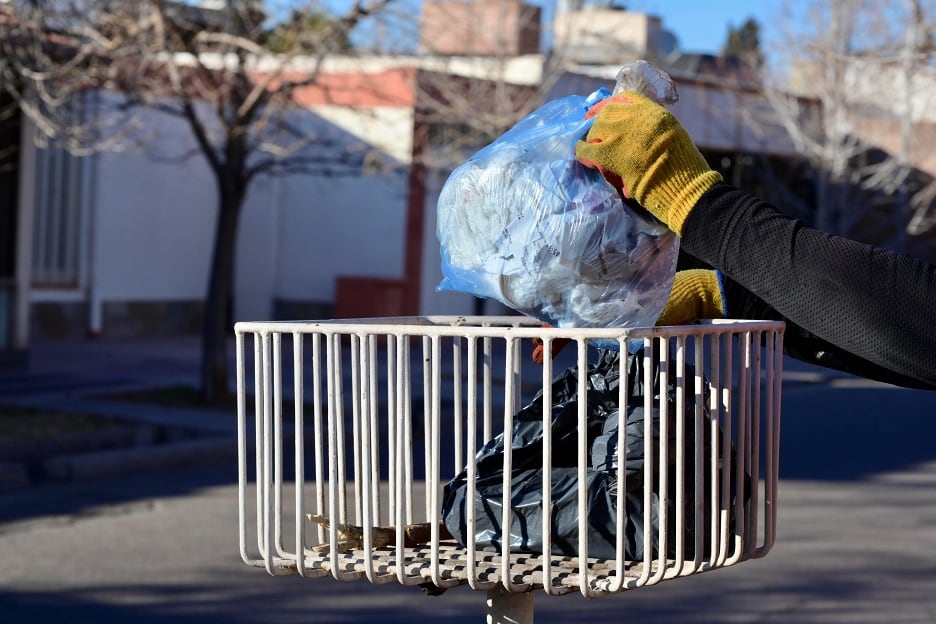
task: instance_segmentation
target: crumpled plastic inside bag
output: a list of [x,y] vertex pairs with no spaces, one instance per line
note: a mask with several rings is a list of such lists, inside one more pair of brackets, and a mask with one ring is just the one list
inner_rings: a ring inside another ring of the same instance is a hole
[[[570,96],[547,102],[451,173],[439,196],[437,212],[443,279],[438,290],[454,290],[497,301],[556,327],[626,327],[652,326],[667,301],[675,271],[679,243],[677,236],[639,207],[628,205],[598,171],[583,166],[573,154],[576,142],[585,136],[593,120],[585,120],[586,110],[611,93],[602,88],[588,97]],[[665,105],[677,100],[675,88],[667,75],[642,60],[622,68],[614,91],[635,90]]]

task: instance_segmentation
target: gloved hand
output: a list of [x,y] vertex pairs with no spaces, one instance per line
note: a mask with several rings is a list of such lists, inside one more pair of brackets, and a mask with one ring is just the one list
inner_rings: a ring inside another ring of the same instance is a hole
[[670,296],[655,325],[679,325],[702,319],[724,318],[726,314],[726,305],[720,280],[716,271],[704,269],[692,269],[676,272]]
[[684,222],[702,194],[723,178],[711,169],[681,124],[666,108],[635,92],[626,92],[601,101],[589,110],[587,117],[597,116],[585,139],[578,142],[575,152],[579,160],[587,166],[595,168],[626,197],[634,199],[677,234],[681,235]]

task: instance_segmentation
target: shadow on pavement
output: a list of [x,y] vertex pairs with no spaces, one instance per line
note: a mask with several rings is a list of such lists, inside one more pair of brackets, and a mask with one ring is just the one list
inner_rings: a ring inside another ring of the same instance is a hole
[[206,487],[237,483],[236,463],[226,464],[209,464],[158,472],[132,474],[127,476],[73,483],[46,485],[2,494],[0,508],[0,531],[3,524],[42,516],[79,515],[97,507],[119,505],[147,499],[186,495]]
[[[0,593],[0,611],[7,621],[26,624],[58,621],[64,613],[69,624],[98,624],[102,622],[236,624],[277,622],[281,624],[316,622],[364,622],[378,624],[407,624],[418,621],[475,624],[485,621],[486,593],[460,586],[438,597],[424,596],[418,589],[394,584],[374,586],[362,581],[339,582],[328,579],[310,581],[296,577],[270,578],[259,571],[249,584],[228,574],[213,586],[137,585],[90,587],[79,591]],[[588,600],[577,594],[550,597],[538,591],[534,596],[535,621],[541,624],[635,621],[643,624],[677,622],[692,624],[734,621],[755,621],[746,617],[758,612],[765,621],[826,622],[861,622],[865,601],[874,595],[874,580],[861,570],[831,576],[819,570],[792,576],[755,580],[738,567],[728,569],[685,578],[676,583],[666,582],[637,591]]]
[[[261,577],[256,589],[178,586],[162,586],[158,588],[142,586],[109,587],[76,592],[10,593],[0,591],[0,613],[4,613],[4,620],[21,624],[44,623],[59,620],[64,613],[69,624],[100,624],[104,622],[132,622],[136,624],[214,624],[266,624],[275,620],[281,624],[313,622],[363,622],[379,624],[408,624],[419,620],[474,624],[484,621],[486,609],[483,593],[469,594],[467,589],[456,601],[423,596],[417,588],[408,588],[397,585],[373,587],[362,582],[302,581],[303,587],[291,589],[309,590],[283,593],[282,579],[274,579],[274,586],[268,586]],[[331,591],[320,591],[326,585]]]
[[894,471],[936,459],[936,391],[912,390],[879,385],[861,387],[857,380],[848,380],[844,385],[818,386],[785,392],[782,406],[780,476],[785,479],[849,481],[863,479],[875,474]]

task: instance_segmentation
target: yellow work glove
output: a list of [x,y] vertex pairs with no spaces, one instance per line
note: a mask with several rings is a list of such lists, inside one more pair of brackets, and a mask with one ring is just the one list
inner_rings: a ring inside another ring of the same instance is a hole
[[657,326],[685,324],[700,319],[724,318],[726,313],[724,298],[719,278],[715,270],[691,269],[676,272],[670,296],[656,323]]
[[700,197],[723,177],[711,169],[681,124],[666,108],[635,92],[626,92],[597,103],[587,114],[596,118],[585,139],[578,142],[575,153],[584,165],[595,168],[626,197],[631,197],[680,236],[684,222]]

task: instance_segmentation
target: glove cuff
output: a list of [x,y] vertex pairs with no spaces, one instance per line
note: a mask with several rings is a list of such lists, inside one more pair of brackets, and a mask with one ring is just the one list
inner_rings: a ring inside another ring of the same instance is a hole
[[685,186],[672,204],[668,221],[670,227],[677,235],[682,236],[683,226],[689,215],[702,195],[715,185],[723,180],[721,174],[713,170],[709,170],[696,177]]
[[657,325],[678,325],[702,319],[724,318],[726,314],[725,298],[720,274],[713,270],[705,269],[691,269],[678,272],[675,277],[669,299],[657,321]]
[[722,180],[721,174],[709,168],[704,158],[694,144],[688,141],[677,144],[669,151],[664,152],[648,171],[635,197],[653,213],[659,215],[666,215],[665,222],[669,228],[681,236],[684,223],[701,196],[713,186]]

